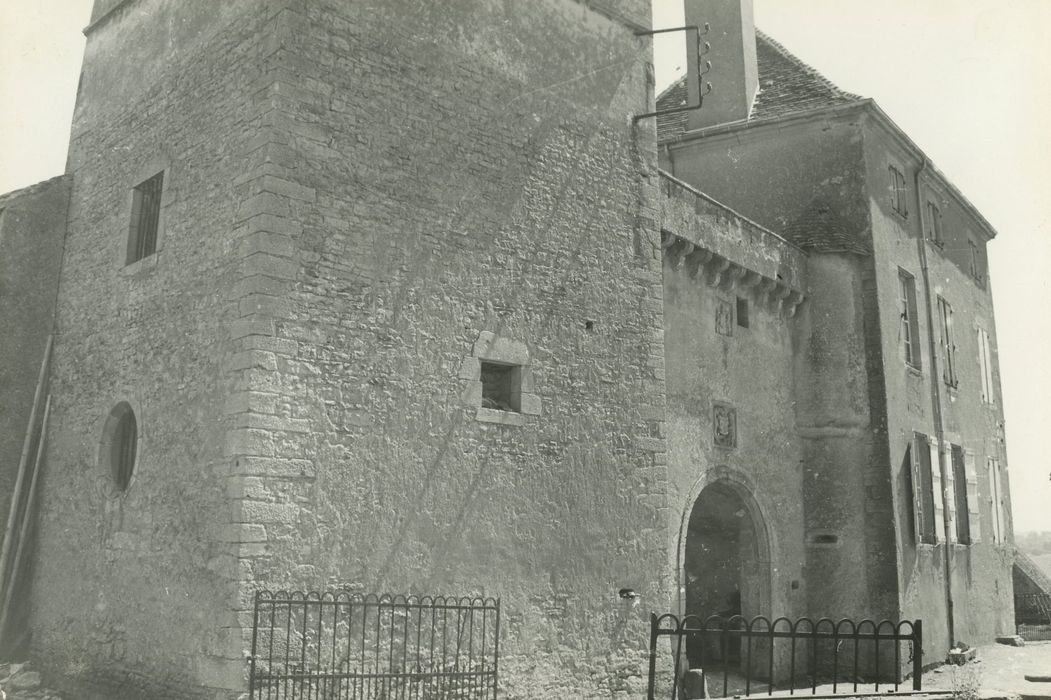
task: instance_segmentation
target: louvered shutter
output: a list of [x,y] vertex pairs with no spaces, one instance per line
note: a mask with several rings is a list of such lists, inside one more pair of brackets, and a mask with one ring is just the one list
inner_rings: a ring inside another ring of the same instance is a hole
[[985,353],[988,347],[985,342],[985,331],[978,327],[977,336],[978,334],[978,374],[982,374],[982,388],[980,392],[983,403],[989,404],[989,392],[988,373],[986,369],[989,365],[989,356]]
[[967,504],[969,516],[969,528],[970,540],[972,544],[980,541],[980,516],[979,499],[978,478],[974,453],[970,450],[965,450],[964,455],[966,482]]
[[984,380],[986,385],[985,392],[987,402],[993,403],[995,399],[994,392],[993,369],[993,360],[990,345],[990,338],[988,332],[982,330],[982,346],[985,359],[985,364],[984,368],[985,374]]
[[937,439],[928,436],[928,444],[930,457],[932,498],[934,505],[934,513],[933,532],[935,542],[939,543],[944,540],[944,495],[942,490],[941,473],[939,457],[939,447]]
[[915,542],[920,543],[924,538],[924,500],[923,495],[924,482],[922,478],[921,463],[921,450],[927,449],[923,436],[914,432],[910,452],[912,480],[913,517]]
[[[952,446],[947,445],[946,456],[946,461],[949,462],[946,472],[946,491],[948,498],[947,504],[949,516],[949,542],[954,543],[958,541],[957,532],[957,488],[962,488],[963,484],[957,484],[955,478],[955,470],[952,461]],[[935,464],[931,468],[937,468]]]
[[1000,542],[1000,535],[998,525],[995,501],[996,487],[993,462],[991,459],[987,461],[987,470],[989,486],[989,497],[991,528],[992,528],[991,536],[993,542]]

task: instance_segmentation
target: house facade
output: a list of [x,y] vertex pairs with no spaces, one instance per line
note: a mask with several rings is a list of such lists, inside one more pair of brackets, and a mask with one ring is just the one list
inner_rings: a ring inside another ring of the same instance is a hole
[[[690,113],[636,119],[689,97],[692,77],[655,100],[647,2],[546,0],[524,6],[480,0],[373,4],[310,0],[95,0],[65,175],[44,188],[56,198],[32,209],[62,271],[35,279],[54,306],[16,320],[30,346],[2,355],[28,406],[49,329],[54,335],[49,385],[52,403],[32,562],[21,585],[28,652],[75,687],[110,697],[236,697],[243,692],[256,589],[328,589],[501,597],[501,690],[509,697],[636,697],[644,693],[649,611],[923,619],[931,650],[1011,630],[1010,522],[990,287],[983,253],[992,228],[873,104],[837,90],[753,28],[749,3],[687,3],[691,19],[732,28],[719,51],[741,85]],[[5,432],[22,435],[29,411],[5,416]],[[4,452],[8,496],[21,444]],[[5,246],[15,225],[10,204],[0,218]],[[36,189],[0,199],[30,202]]]

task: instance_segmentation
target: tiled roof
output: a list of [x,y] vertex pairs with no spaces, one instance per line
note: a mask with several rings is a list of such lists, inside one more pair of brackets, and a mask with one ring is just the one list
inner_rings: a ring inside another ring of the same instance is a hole
[[[756,41],[759,84],[760,88],[749,121],[758,121],[821,108],[847,104],[860,100],[859,96],[841,90],[814,69],[793,55],[780,44],[761,32],[756,31]],[[657,110],[685,106],[688,100],[685,75],[664,91],[657,99]],[[657,117],[658,138],[662,141],[673,138],[686,130],[687,112]]]
[[810,202],[809,206],[785,226],[783,234],[786,238],[802,248],[824,252],[843,252],[867,255],[871,253],[863,241],[848,233],[848,225],[841,213],[841,209],[819,196]]

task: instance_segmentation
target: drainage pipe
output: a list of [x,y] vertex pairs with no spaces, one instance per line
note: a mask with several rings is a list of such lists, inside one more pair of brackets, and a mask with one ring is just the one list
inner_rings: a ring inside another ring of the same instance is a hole
[[954,623],[954,608],[951,579],[951,564],[952,558],[951,537],[950,504],[948,490],[948,463],[949,456],[945,450],[944,427],[938,371],[938,358],[935,341],[935,327],[927,252],[923,222],[923,201],[921,185],[921,177],[928,167],[929,162],[926,156],[921,154],[922,159],[921,166],[915,173],[915,183],[919,230],[917,240],[927,317],[928,343],[930,362],[930,377],[932,412],[938,449],[938,465],[941,481],[943,543],[944,561],[944,583],[947,618],[947,627],[950,649],[955,642]]

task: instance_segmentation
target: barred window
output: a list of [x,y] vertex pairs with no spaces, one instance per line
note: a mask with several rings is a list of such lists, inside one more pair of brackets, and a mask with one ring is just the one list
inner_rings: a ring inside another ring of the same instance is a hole
[[132,210],[126,264],[130,264],[154,254],[156,251],[164,173],[162,171],[135,187],[133,193]]

